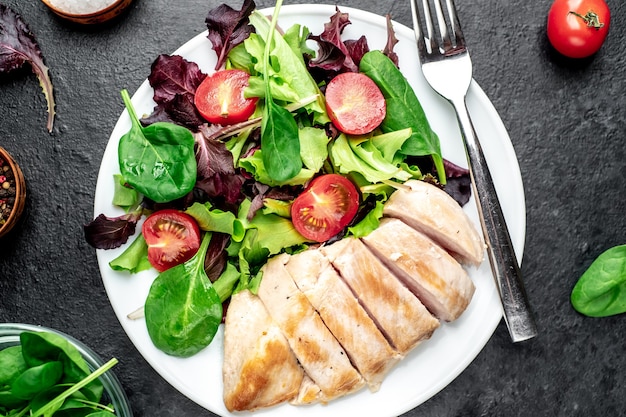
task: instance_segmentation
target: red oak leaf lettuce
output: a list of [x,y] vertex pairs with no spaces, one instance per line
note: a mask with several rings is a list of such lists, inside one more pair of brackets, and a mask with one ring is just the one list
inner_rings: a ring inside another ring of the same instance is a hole
[[168,121],[184,126],[193,131],[197,131],[199,126],[206,122],[199,113],[194,104],[195,92],[206,76],[195,62],[188,61],[179,55],[170,55],[162,54],[153,62],[148,80],[154,91],[153,98],[157,105],[151,115],[141,120],[144,126],[159,121]]
[[110,249],[117,248],[126,243],[129,237],[135,233],[136,225],[143,214],[141,210],[116,217],[108,217],[103,214],[101,214],[92,221],[83,227],[86,240],[91,246],[97,249]]
[[53,86],[39,46],[34,36],[26,24],[19,15],[7,6],[0,4],[0,74],[7,73],[20,68],[25,64],[28,63],[38,78],[47,102],[48,112],[47,128],[49,132],[52,132],[55,113],[55,105],[53,91]]
[[238,11],[223,3],[210,11],[205,21],[208,29],[208,38],[212,44],[212,48],[217,54],[216,70],[222,68],[229,52],[236,46],[244,41],[254,29],[249,23],[249,17],[256,7],[254,0],[245,0],[242,6],[242,9]]

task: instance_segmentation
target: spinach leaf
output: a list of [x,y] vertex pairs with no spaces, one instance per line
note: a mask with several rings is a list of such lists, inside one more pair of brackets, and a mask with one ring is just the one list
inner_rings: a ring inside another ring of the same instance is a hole
[[0,351],[0,388],[7,385],[10,385],[17,376],[27,369],[27,367],[22,354],[22,348],[19,346],[11,346]]
[[15,397],[27,400],[32,399],[35,395],[52,387],[60,380],[63,374],[63,365],[58,361],[51,361],[40,365],[29,368],[17,377],[13,383],[11,388],[11,392]]
[[121,94],[131,119],[132,126],[128,133],[121,137],[118,149],[118,155],[120,171],[126,182],[150,199],[158,203],[170,202],[184,196],[192,190],[196,182],[197,166],[194,151],[194,137],[191,131],[181,126],[166,122],[158,122],[142,128],[133,107],[127,90],[122,90]]
[[377,84],[386,100],[387,114],[380,127],[383,132],[391,132],[408,128],[412,128],[412,135],[403,145],[400,151],[403,155],[418,156],[431,156],[435,165],[440,183],[445,185],[446,181],[445,170],[438,136],[431,128],[421,105],[412,88],[404,76],[389,58],[379,51],[370,51],[364,55],[360,63],[360,70],[367,75]]
[[[98,378],[111,368],[118,363],[117,359],[113,358],[90,374],[76,383],[70,386],[42,407],[30,412],[30,417],[50,417],[55,411],[59,409],[62,405],[70,396],[74,395],[83,389],[99,381]],[[104,407],[102,404],[96,404],[100,400],[86,403],[96,409],[95,407]]]
[[159,274],[151,286],[145,304],[145,315],[147,330],[154,344],[157,348],[170,355],[182,357],[192,356],[210,344],[217,331],[222,318],[222,304],[219,296],[204,271],[204,263],[207,251],[211,238],[211,233],[206,233],[198,251],[190,260],[167,270]]
[[[24,359],[29,366],[35,366],[52,361],[61,361],[64,375],[63,382],[72,383],[76,383],[84,379],[90,372],[89,367],[79,351],[66,339],[59,335],[47,332],[23,332],[20,336],[23,351]],[[89,400],[96,402],[100,401],[103,391],[103,387],[101,381],[97,380],[85,388],[82,393],[87,396]]]
[[13,395],[10,390],[0,391],[0,411],[2,411],[2,408],[12,409],[21,408],[26,404],[27,404],[27,400],[24,400]]
[[263,159],[263,163],[270,177],[280,182],[289,180],[298,174],[302,167],[299,145],[298,134],[298,127],[292,114],[284,108],[275,104],[272,99],[268,97],[265,108],[265,112],[261,128],[261,146]]
[[265,104],[261,128],[261,144],[263,163],[270,177],[277,181],[286,181],[298,174],[302,167],[302,161],[300,155],[300,145],[297,125],[293,116],[288,110],[274,103],[271,93],[269,69],[272,40],[282,0],[278,0],[275,7],[274,13],[266,40],[263,67],[265,90]]
[[582,275],[574,287],[571,294],[571,302],[574,308],[582,314],[592,317],[602,317],[614,315],[626,312],[626,244],[608,249],[597,257]]

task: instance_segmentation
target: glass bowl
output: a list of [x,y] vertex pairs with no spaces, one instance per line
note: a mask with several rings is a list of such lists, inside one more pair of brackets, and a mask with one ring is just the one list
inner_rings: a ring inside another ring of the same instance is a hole
[[[44,4],[50,8],[53,12],[62,18],[77,23],[86,25],[103,23],[114,18],[122,13],[132,2],[132,0],[117,0],[105,7],[99,10],[91,11],[84,13],[76,13],[68,12],[66,8],[59,7],[60,2],[53,0],[42,0]],[[78,3],[86,1],[84,0],[75,0]]]
[[[0,323],[0,350],[20,344],[20,334],[23,332],[47,332],[54,333],[63,337],[76,347],[85,360],[90,370],[93,371],[104,365],[105,361],[92,350],[81,342],[74,338],[66,334],[59,331],[41,326],[27,324],[9,323]],[[108,401],[114,406],[116,417],[133,417],[133,413],[129,401],[119,380],[110,369],[98,378],[102,382],[104,389],[104,394],[103,399]]]

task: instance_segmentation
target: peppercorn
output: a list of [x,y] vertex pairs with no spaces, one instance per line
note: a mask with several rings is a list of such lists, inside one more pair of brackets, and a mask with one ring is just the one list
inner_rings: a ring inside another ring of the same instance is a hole
[[0,226],[6,223],[11,213],[15,202],[16,192],[15,176],[10,169],[10,167],[4,159],[0,158]]

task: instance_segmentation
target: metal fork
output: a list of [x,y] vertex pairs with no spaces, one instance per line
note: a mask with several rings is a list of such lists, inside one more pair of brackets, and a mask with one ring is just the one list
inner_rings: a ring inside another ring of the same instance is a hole
[[[472,64],[461,29],[453,0],[446,0],[445,12],[440,0],[411,0],[411,6],[419,56],[424,77],[433,89],[452,104],[455,110],[466,151],[473,190],[481,223],[487,246],[487,253],[500,295],[506,324],[513,342],[524,341],[537,335],[537,329],[528,302],[521,276],[521,273],[495,187],[484,155],[470,118],[465,99],[472,77]],[[435,13],[439,30],[437,34],[433,20],[430,3],[434,3]],[[418,1],[422,6],[426,34],[422,28]]]

